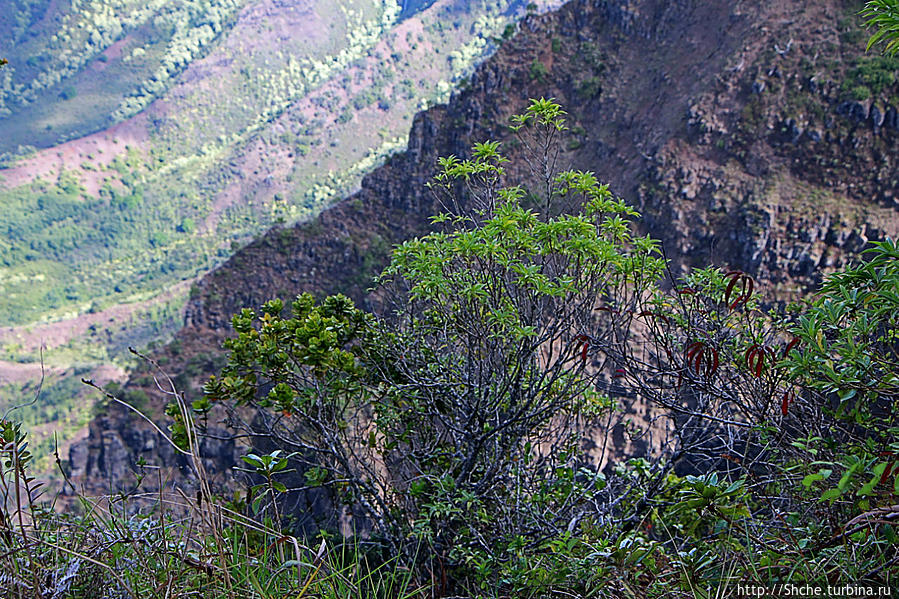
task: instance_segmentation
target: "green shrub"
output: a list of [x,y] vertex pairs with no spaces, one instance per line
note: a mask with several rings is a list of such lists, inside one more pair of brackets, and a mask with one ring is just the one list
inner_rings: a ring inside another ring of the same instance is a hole
[[536,59],[534,59],[529,68],[529,77],[531,80],[535,80],[542,83],[549,74],[549,70],[543,63]]
[[[153,509],[130,516],[148,465],[137,462],[135,490],[62,516],[40,506],[22,426],[0,421],[0,591],[11,597],[51,596],[348,597],[474,596],[485,597],[730,596],[735,582],[824,585],[838,579],[894,587],[899,541],[895,529],[895,494],[899,492],[899,373],[899,248],[891,241],[874,244],[863,263],[827,278],[818,297],[788,315],[764,310],[754,279],[746,273],[707,268],[670,281],[655,240],[634,235],[629,221],[638,215],[587,172],[553,170],[564,144],[565,114],[555,102],[540,99],[512,121],[518,150],[531,160],[532,175],[511,186],[499,142],[478,143],[470,159],[444,158],[430,188],[450,211],[432,217],[437,231],[395,247],[390,264],[376,281],[377,297],[392,309],[381,316],[364,312],[340,294],[318,301],[305,293],[287,309],[279,299],[235,316],[226,365],[198,355],[173,382],[160,374],[135,380],[169,395],[167,443],[186,461],[197,483],[196,500],[181,496],[197,520],[178,520],[164,497]],[[202,424],[223,405],[256,445],[243,457],[249,488],[226,499],[213,494],[200,452]],[[314,490],[349,517],[361,537],[318,543],[291,534],[294,499]],[[636,399],[648,404],[658,442],[643,454],[622,457],[599,453],[615,435],[647,435],[626,414]],[[187,375],[221,367],[201,398],[187,404],[176,387]],[[110,385],[109,402],[141,405],[146,396]]]
[[844,92],[848,92],[855,100],[862,100],[872,97],[878,97],[894,85],[896,78],[896,72],[899,68],[899,59],[889,57],[875,56],[858,59],[853,67],[849,69],[841,86]]
[[583,80],[578,84],[577,91],[578,95],[583,99],[587,100],[596,98],[600,93],[602,88],[600,78],[594,76]]
[[[285,459],[305,475],[306,486],[326,489],[372,532],[372,542],[430,581],[438,570],[447,576],[437,592],[497,596],[616,595],[638,587],[658,596],[704,588],[726,597],[734,580],[826,584],[837,572],[851,580],[889,581],[889,565],[897,557],[894,528],[872,521],[883,516],[896,461],[895,388],[896,246],[881,245],[882,257],[828,281],[823,292],[850,304],[836,310],[833,298],[811,306],[794,330],[781,314],[762,312],[753,279],[745,273],[703,269],[666,283],[654,240],[632,236],[627,218],[636,214],[587,173],[568,171],[538,178],[546,187],[503,186],[505,161],[496,142],[475,144],[472,159],[444,158],[431,187],[445,206],[458,206],[457,184],[468,183],[470,207],[432,217],[440,231],[398,246],[377,287],[397,310],[394,316],[367,315],[342,296],[297,298],[287,315],[278,299],[234,317],[229,364],[207,384],[204,411],[223,400],[279,416],[247,431],[282,447],[312,449]],[[656,456],[629,459],[602,472],[583,452],[586,430],[600,431],[600,446],[623,417],[615,406],[636,396],[647,402],[670,432]],[[552,101],[540,100],[512,121],[521,149],[534,157],[537,174],[557,159],[565,113]],[[834,471],[842,474],[835,493],[821,488]],[[860,380],[879,399],[861,403]],[[842,359],[858,361],[848,370],[834,366]],[[274,509],[278,494],[270,489],[266,500]],[[812,342],[824,353],[804,354]],[[864,280],[867,295],[852,291]],[[857,526],[835,533],[847,521]]]

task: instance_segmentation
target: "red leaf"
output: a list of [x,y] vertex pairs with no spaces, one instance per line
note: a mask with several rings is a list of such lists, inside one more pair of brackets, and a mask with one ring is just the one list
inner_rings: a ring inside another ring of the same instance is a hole
[[753,368],[753,361],[758,350],[758,345],[751,345],[747,350],[744,357],[748,367],[751,369]]
[[785,348],[783,352],[783,357],[786,357],[792,349],[793,349],[798,345],[800,341],[800,337],[794,337],[788,344]]
[[[750,276],[740,271],[731,271],[724,277],[731,279],[725,291],[725,302],[732,311],[740,305],[745,303],[751,298],[754,287],[754,279]],[[738,283],[740,284],[740,293],[733,297],[734,291]]]
[[782,397],[781,404],[781,409],[782,415],[786,416],[788,413],[788,409],[794,398],[794,393],[790,391],[785,391]]
[[746,351],[745,358],[747,365],[757,378],[761,377],[764,366],[765,358],[766,353],[771,353],[771,350],[757,344],[752,346]]
[[685,355],[688,367],[698,374],[703,374],[706,376],[712,376],[717,371],[719,364],[719,355],[717,350],[713,347],[707,346],[705,342],[700,341],[696,341],[689,344],[685,349]]
[[691,360],[697,352],[701,352],[703,346],[703,342],[699,341],[695,341],[687,346],[685,350],[685,354],[689,361]]
[[736,298],[729,306],[730,309],[733,310],[740,305],[744,303],[748,300],[748,296],[741,295],[736,297]]
[[613,378],[621,378],[625,376],[626,376],[626,371],[620,368],[615,370],[615,375],[614,373]]
[[725,303],[730,303],[730,297],[732,292],[738,281],[741,274],[740,271],[733,271],[727,274],[724,278],[731,278],[725,292]]
[[896,463],[896,460],[888,464],[885,469],[881,476],[880,480],[880,484],[885,484],[891,474],[892,470]]

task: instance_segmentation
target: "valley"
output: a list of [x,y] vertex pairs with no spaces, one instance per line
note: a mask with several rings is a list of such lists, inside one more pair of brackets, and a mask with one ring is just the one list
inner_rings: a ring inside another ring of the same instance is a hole
[[[188,2],[177,9],[163,3],[9,3],[16,20],[9,22],[0,53],[11,62],[2,73],[0,208],[6,214],[0,250],[0,348],[9,376],[1,380],[0,410],[17,403],[29,390],[12,371],[33,373],[41,358],[52,372],[46,392],[60,383],[81,402],[91,402],[75,382],[90,372],[122,373],[134,363],[126,349],[168,339],[180,326],[184,307],[195,281],[271,225],[303,222],[357,187],[362,176],[404,146],[412,115],[425,105],[446,100],[476,64],[491,53],[526,9],[523,2],[471,3],[454,0],[402,5],[392,2],[235,2]],[[83,409],[63,435],[86,423]],[[541,1],[528,10],[547,10],[554,3]],[[56,395],[50,392],[43,400],[56,407]]]

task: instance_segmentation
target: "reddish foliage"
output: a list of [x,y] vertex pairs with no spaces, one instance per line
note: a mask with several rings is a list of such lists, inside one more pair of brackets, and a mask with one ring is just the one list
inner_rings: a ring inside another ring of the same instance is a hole
[[685,353],[687,364],[695,373],[710,377],[716,373],[719,366],[719,356],[718,351],[714,348],[701,341],[696,341],[686,346]]
[[798,344],[800,340],[799,337],[794,337],[788,344],[785,348],[783,352],[783,357],[786,357],[792,349],[794,349]]
[[[725,302],[732,311],[739,306],[746,303],[751,297],[753,292],[755,283],[753,278],[747,274],[741,271],[731,271],[725,275],[725,279],[730,279],[725,292]],[[739,292],[735,294],[734,293],[739,285]]]
[[766,358],[770,357],[773,363],[776,354],[773,349],[758,344],[754,344],[748,348],[745,354],[745,358],[747,365],[756,378],[760,378],[764,369]]
[[783,393],[781,401],[781,409],[782,415],[786,416],[788,413],[789,405],[795,401],[796,395],[794,391],[790,390]]
[[590,337],[584,334],[580,334],[575,337],[575,340],[583,343],[581,351],[581,359],[583,364],[586,364],[587,358],[590,342]]
[[891,474],[893,469],[897,462],[895,460],[889,463],[888,463],[881,476],[879,483],[885,485]]

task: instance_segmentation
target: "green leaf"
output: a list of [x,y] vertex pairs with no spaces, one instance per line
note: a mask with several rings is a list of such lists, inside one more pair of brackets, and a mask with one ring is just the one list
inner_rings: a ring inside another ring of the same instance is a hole
[[264,467],[264,464],[260,457],[254,454],[247,454],[249,455],[241,456],[241,458],[244,462],[256,468],[260,468]]
[[823,468],[818,470],[818,473],[810,474],[803,478],[802,483],[806,488],[810,487],[814,483],[827,478],[832,474],[832,469]]
[[842,493],[841,489],[835,488],[837,489],[829,489],[824,492],[821,496],[821,501],[831,500],[831,501],[839,497]]
[[741,479],[734,482],[729,486],[727,488],[724,492],[725,495],[729,495],[733,493],[743,487],[745,480]]
[[840,492],[844,491],[848,485],[855,472],[859,467],[861,463],[860,461],[855,461],[846,471],[843,475],[838,483],[838,488]]

